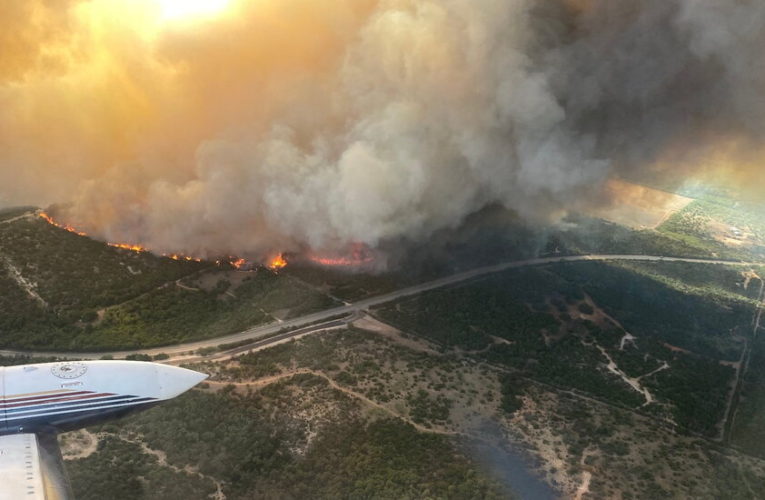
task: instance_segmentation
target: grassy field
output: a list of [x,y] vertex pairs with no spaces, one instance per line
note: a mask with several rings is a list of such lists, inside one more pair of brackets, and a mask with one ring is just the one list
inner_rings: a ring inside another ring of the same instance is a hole
[[721,243],[700,240],[681,232],[664,231],[662,225],[657,229],[632,229],[605,221],[572,214],[567,221],[573,225],[570,229],[556,231],[550,235],[550,246],[558,249],[564,253],[578,254],[595,253],[634,254],[657,255],[678,257],[707,258],[713,257],[750,260],[752,256],[747,252],[732,250]]
[[694,202],[671,216],[659,229],[661,233],[669,237],[681,239],[691,245],[706,248],[717,255],[741,259],[762,260],[765,256],[765,224],[763,224],[763,207],[743,204],[726,198],[708,196]]

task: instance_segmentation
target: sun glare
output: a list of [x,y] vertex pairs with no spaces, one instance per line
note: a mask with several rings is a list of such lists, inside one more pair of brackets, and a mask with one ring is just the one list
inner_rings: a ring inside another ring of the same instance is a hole
[[231,0],[159,0],[159,4],[161,9],[162,18],[167,21],[210,16],[214,15],[222,11],[227,7]]

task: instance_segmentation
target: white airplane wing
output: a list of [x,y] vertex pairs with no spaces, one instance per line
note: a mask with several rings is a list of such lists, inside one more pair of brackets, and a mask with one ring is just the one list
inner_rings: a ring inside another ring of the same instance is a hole
[[56,437],[58,432],[72,430],[145,409],[177,396],[203,380],[207,375],[185,369],[152,363],[121,361],[87,361],[41,364],[0,368],[0,492],[0,500],[64,500],[72,497]]
[[40,454],[37,439],[34,434],[15,434],[13,435],[0,436],[0,486],[0,500],[16,500],[20,499],[37,500],[46,500]]

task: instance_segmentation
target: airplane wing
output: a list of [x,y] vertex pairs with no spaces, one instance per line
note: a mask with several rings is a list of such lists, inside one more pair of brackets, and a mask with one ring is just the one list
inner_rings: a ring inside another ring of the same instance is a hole
[[29,433],[0,436],[0,486],[0,500],[66,500],[72,498],[71,490],[58,447],[55,434],[37,435]]
[[0,437],[0,485],[0,499],[5,500],[21,499],[40,500],[46,500],[39,449],[37,439],[34,434],[14,434]]
[[87,361],[38,364],[0,368],[0,500],[64,500],[72,498],[71,491],[56,437],[58,432],[73,430],[145,409],[177,396],[205,379],[206,375],[186,369],[152,363],[124,361]]

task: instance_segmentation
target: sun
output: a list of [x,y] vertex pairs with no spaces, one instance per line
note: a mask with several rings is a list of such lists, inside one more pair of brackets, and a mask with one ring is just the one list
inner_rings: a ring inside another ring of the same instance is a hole
[[161,11],[162,20],[170,21],[212,16],[221,12],[226,9],[231,0],[158,0]]

